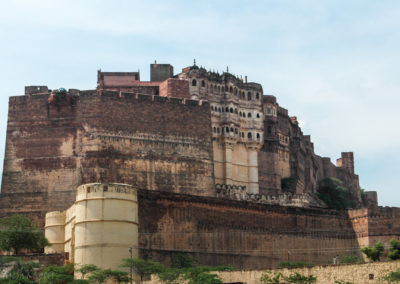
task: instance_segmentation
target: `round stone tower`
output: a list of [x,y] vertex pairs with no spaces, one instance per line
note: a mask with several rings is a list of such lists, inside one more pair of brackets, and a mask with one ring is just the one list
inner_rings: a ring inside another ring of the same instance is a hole
[[137,257],[138,235],[138,214],[137,191],[131,186],[123,184],[101,184],[97,183],[81,185],[78,189],[75,207],[75,227],[74,231],[75,239],[74,262],[80,264],[93,264],[103,268],[118,268],[121,263],[121,259],[129,257],[129,248],[133,247],[135,253],[134,257]]
[[68,210],[61,212],[50,212],[46,214],[45,234],[48,239],[51,246],[46,248],[46,253],[61,252],[67,253],[68,262],[69,261],[79,265],[89,264],[93,264],[101,268],[107,268],[118,269],[122,262],[122,259],[130,257],[130,249],[132,252],[132,257],[138,257],[138,212],[137,191],[134,187],[124,184],[113,184],[93,183],[79,186],[77,190],[76,202]]

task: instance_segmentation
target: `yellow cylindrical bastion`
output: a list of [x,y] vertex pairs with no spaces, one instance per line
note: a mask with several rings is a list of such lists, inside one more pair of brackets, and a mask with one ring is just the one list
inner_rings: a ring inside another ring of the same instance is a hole
[[45,248],[45,253],[60,253],[64,252],[65,236],[65,211],[62,212],[58,211],[54,211],[46,214],[45,221],[46,226],[45,227],[45,236],[48,240],[51,246]]
[[[60,246],[61,235],[64,235],[63,241],[65,245],[64,252],[67,251],[70,243],[71,251],[69,255],[69,260],[79,265],[88,264],[93,264],[101,268],[107,268],[118,269],[121,263],[123,258],[129,258],[130,254],[129,250],[131,247],[133,253],[132,257],[138,257],[138,213],[137,190],[130,185],[122,184],[110,184],[95,183],[78,186],[77,195],[75,204],[69,209],[63,212],[51,212],[46,215],[46,235],[55,251],[59,252]],[[65,221],[63,227],[59,226],[61,219],[61,214],[66,212],[70,215],[68,223]],[[51,226],[52,222],[58,226]],[[68,224],[72,225],[73,226],[64,226]]]

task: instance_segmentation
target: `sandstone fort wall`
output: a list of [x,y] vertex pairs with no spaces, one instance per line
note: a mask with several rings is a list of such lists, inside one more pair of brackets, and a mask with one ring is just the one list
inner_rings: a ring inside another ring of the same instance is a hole
[[140,255],[168,263],[172,253],[187,253],[197,259],[200,264],[217,265],[232,265],[237,268],[250,268],[273,267],[282,261],[311,261],[328,264],[335,255],[355,255],[359,253],[359,249],[356,235],[353,230],[351,222],[346,212],[265,205],[255,203],[232,201],[212,198],[173,194],[162,192],[140,191],[138,196],[139,204],[139,215]]
[[209,106],[205,103],[199,106],[198,102],[141,95],[107,92],[100,95],[93,91],[80,92],[79,97],[66,97],[48,102],[48,94],[16,97],[10,97],[6,149],[0,203],[0,215],[16,213],[28,213],[35,216],[43,223],[45,213],[49,211],[64,210],[74,202],[76,189],[80,184],[95,182],[114,182],[125,183],[152,190],[165,190],[202,195],[212,195],[214,191],[210,112]]

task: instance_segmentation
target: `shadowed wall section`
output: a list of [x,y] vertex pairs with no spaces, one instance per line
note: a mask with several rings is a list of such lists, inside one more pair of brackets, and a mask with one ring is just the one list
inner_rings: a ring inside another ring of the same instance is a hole
[[146,257],[168,263],[172,254],[180,252],[187,253],[199,261],[199,264],[216,265],[232,265],[237,268],[262,268],[274,266],[283,261],[311,261],[316,263],[325,264],[331,263],[334,255],[344,255],[357,254],[359,250],[356,235],[346,211],[340,212],[328,210],[273,206],[246,202],[231,201],[220,199],[173,194],[164,192],[140,191],[138,195],[139,205],[139,244],[141,257]]

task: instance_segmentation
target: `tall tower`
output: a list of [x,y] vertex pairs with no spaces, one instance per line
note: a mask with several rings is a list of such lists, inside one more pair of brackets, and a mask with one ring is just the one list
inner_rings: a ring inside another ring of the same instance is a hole
[[246,193],[259,194],[258,176],[258,152],[262,146],[263,142],[263,112],[262,103],[263,91],[261,85],[254,83],[243,82],[241,79],[227,72],[221,74],[209,71],[195,65],[184,69],[182,73],[177,76],[181,79],[185,79],[189,81],[189,97],[193,99],[205,100],[210,103],[211,113],[214,157],[214,175],[216,184],[239,186],[246,189]]

